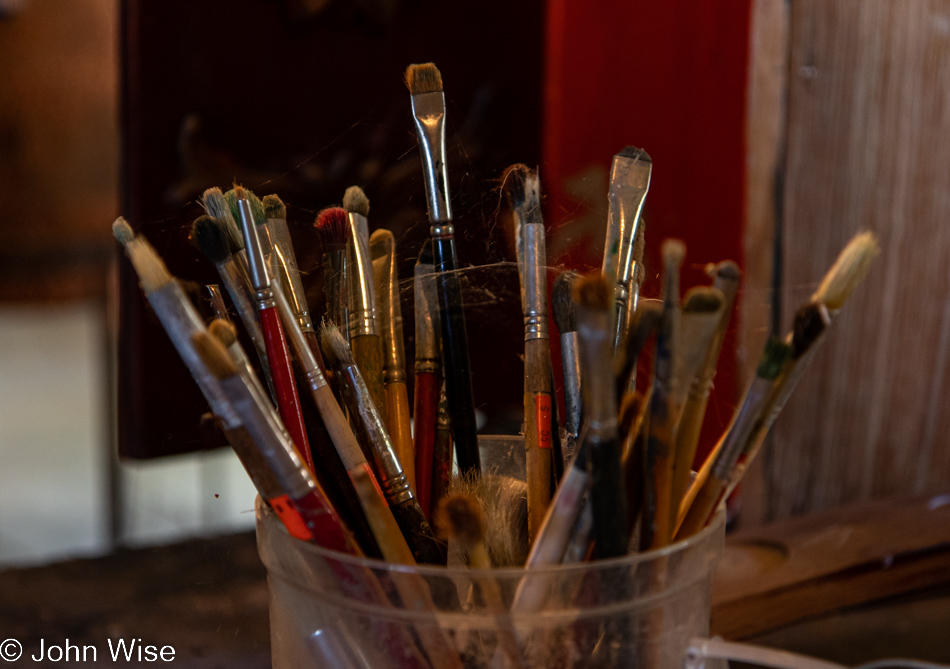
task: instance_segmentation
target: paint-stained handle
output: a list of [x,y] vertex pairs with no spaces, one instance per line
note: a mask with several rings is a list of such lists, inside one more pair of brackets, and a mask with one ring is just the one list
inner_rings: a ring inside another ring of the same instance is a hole
[[368,389],[382,421],[386,424],[386,400],[383,379],[383,372],[384,358],[382,338],[377,335],[361,335],[352,337],[351,346],[354,360]]
[[420,506],[427,518],[431,518],[431,499],[434,463],[435,423],[438,406],[439,380],[437,373],[421,372],[415,374],[414,419],[414,440],[416,483],[415,489]]
[[397,504],[391,504],[390,508],[418,564],[435,564],[444,565],[446,561],[446,545],[437,540],[415,497]]
[[401,382],[386,384],[385,388],[387,427],[397,456],[402,466],[405,475],[411,487],[416,488],[415,458],[413,442],[411,432],[411,421],[409,411],[408,393],[406,384]]
[[312,472],[314,468],[305,426],[284,333],[276,306],[260,310],[260,319],[271,372],[277,397],[277,405],[280,416],[293,442],[301,456]]

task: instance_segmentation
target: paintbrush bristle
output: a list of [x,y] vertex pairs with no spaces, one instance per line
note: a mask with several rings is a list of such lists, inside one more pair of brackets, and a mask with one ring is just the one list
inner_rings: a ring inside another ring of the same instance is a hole
[[576,304],[573,297],[573,288],[580,275],[575,272],[568,270],[558,275],[554,282],[552,290],[552,302],[555,321],[560,334],[576,331],[577,327]]
[[345,191],[342,204],[344,209],[348,212],[358,214],[367,218],[370,210],[370,202],[363,189],[358,186],[350,186]]
[[527,525],[527,484],[513,477],[487,472],[475,477],[468,475],[454,477],[451,483],[451,492],[467,495],[479,501],[481,506],[485,529],[484,538],[493,565],[497,567],[512,567],[524,565],[529,549]]
[[207,213],[224,227],[228,235],[230,247],[233,253],[244,248],[243,235],[238,227],[225,197],[220,188],[214,187],[206,190],[202,196],[202,204]]
[[119,216],[114,222],[112,226],[114,237],[124,246],[131,242],[135,237],[134,231],[124,217]]
[[608,282],[604,276],[599,272],[580,277],[574,284],[573,298],[577,305],[590,309],[601,310],[606,310],[610,308],[611,304],[612,292]]
[[782,370],[786,363],[793,356],[793,347],[777,337],[772,336],[767,340],[763,354],[758,365],[756,373],[758,377],[769,380],[774,380]]
[[869,230],[854,237],[840,254],[832,267],[825,276],[819,288],[811,300],[823,302],[832,312],[842,307],[856,287],[866,275],[873,259],[880,251],[876,236]]
[[480,502],[473,496],[463,493],[453,492],[440,499],[433,516],[434,524],[439,535],[446,539],[455,538],[465,547],[470,547],[484,541],[485,528]]
[[286,206],[276,194],[271,194],[263,196],[262,203],[267,220],[268,219],[275,219],[286,220]]
[[233,324],[223,319],[215,319],[209,325],[209,331],[213,337],[219,341],[224,347],[230,347],[237,339],[237,330]]
[[684,313],[710,313],[718,311],[723,306],[724,298],[722,292],[715,288],[707,286],[699,286],[691,289],[684,296],[682,309]]
[[331,207],[323,210],[319,213],[314,224],[318,236],[323,246],[325,253],[334,250],[340,250],[345,247],[350,234],[350,228],[348,222],[346,210],[339,207]]
[[686,254],[686,246],[681,240],[673,239],[665,239],[662,245],[661,252],[665,269],[679,268],[682,264]]
[[238,368],[231,357],[221,343],[209,333],[204,331],[199,331],[192,335],[191,341],[197,353],[211,374],[219,380],[228,378],[238,374]]
[[190,237],[192,242],[208,260],[215,264],[223,262],[233,254],[228,233],[225,225],[207,215],[202,215],[193,222]]
[[824,303],[815,301],[804,305],[796,312],[793,329],[792,344],[794,351],[794,357],[797,358],[804,354],[811,346],[824,332],[830,326],[831,320],[827,307]]
[[348,344],[336,325],[325,319],[320,327],[320,339],[321,349],[329,360],[332,368],[337,370],[352,366],[354,363],[352,353]]
[[503,188],[508,204],[513,210],[521,207],[525,204],[526,194],[525,190],[527,176],[530,172],[530,168],[523,164],[518,164],[510,165],[503,174],[502,180]]
[[507,199],[512,209],[517,213],[521,223],[528,224],[541,223],[540,200],[540,185],[537,171],[530,168],[523,164],[515,164],[506,169],[503,179],[503,183]]
[[238,205],[238,199],[246,199],[249,203],[255,225],[262,225],[266,224],[267,220],[263,204],[257,196],[251,191],[239,185],[235,185],[235,187],[224,194],[225,199],[229,207],[233,220],[236,222],[241,220],[240,211]]
[[443,92],[443,87],[441,73],[433,63],[425,63],[423,64],[412,64],[407,67],[405,74],[405,82],[410,91],[411,95],[419,95],[429,93]]

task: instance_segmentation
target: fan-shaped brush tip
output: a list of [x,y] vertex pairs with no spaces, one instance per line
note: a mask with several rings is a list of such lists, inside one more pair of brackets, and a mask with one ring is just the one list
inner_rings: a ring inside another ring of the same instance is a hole
[[135,237],[133,230],[124,217],[119,216],[114,222],[112,226],[114,237],[121,243],[125,245],[131,242]]

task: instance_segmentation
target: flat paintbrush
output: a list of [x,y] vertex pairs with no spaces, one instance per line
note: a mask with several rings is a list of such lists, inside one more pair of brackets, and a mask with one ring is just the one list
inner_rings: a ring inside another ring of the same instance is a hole
[[409,408],[406,366],[399,284],[396,268],[395,240],[391,232],[380,228],[370,236],[370,247],[379,317],[384,347],[383,379],[385,391],[386,405],[385,419],[388,430],[408,481],[416,489],[415,456],[411,430],[411,420]]
[[620,345],[626,324],[628,307],[631,312],[636,305],[629,302],[637,276],[634,261],[634,251],[640,225],[643,204],[649,188],[652,170],[652,160],[647,152],[629,145],[613,157],[608,198],[608,218],[602,272],[609,280],[613,281],[616,304],[616,317],[614,322],[616,326],[615,347]]
[[564,401],[565,405],[565,424],[567,432],[575,441],[578,437],[582,418],[581,387],[581,376],[576,327],[576,306],[573,300],[573,285],[580,276],[575,272],[569,270],[563,272],[555,279],[552,290],[552,303],[555,322],[560,333]]
[[[441,353],[439,343],[440,330],[437,291],[432,260],[432,240],[426,239],[414,269],[415,341],[415,373],[413,418],[416,484],[416,490],[420,505],[427,517],[431,519],[433,474],[437,466],[435,462],[435,436],[441,384]],[[451,437],[449,437],[449,460],[451,460]],[[451,461],[448,468],[451,472]]]
[[544,228],[540,208],[540,189],[537,173],[524,165],[516,164],[507,169],[503,178],[504,188],[511,207],[519,250],[518,264],[521,283],[521,295],[525,335],[524,407],[525,443],[528,490],[528,519],[529,537],[533,540],[543,520],[550,502],[553,486],[554,433],[557,427],[552,420],[554,393],[553,374],[551,370],[546,293]]
[[644,516],[641,526],[641,548],[646,549],[660,548],[669,544],[672,538],[672,486],[675,427],[674,407],[672,403],[675,359],[678,354],[680,309],[679,274],[685,253],[685,245],[677,240],[666,240],[662,245],[663,269],[662,297],[664,305],[662,317],[657,331],[652,394],[650,401],[645,477]]
[[451,211],[445,147],[445,102],[440,71],[431,63],[410,65],[406,71],[406,82],[411,94],[411,105],[421,153],[435,269],[438,274],[438,291],[441,319],[444,372],[458,464],[461,472],[480,474],[480,465],[468,343]]
[[310,448],[286,341],[274,298],[274,290],[261,244],[251,205],[242,187],[236,186],[235,192],[248,259],[251,284],[254,290],[267,352],[268,361],[277,397],[278,410],[290,436],[312,470],[314,465],[311,457]]
[[321,333],[321,341],[333,368],[339,375],[341,390],[354,424],[354,430],[364,449],[371,451],[374,472],[392,511],[417,561],[426,564],[445,564],[445,546],[435,539],[431,529],[406,478],[382,419],[373,403],[360,372],[344,339],[333,325],[324,324]]

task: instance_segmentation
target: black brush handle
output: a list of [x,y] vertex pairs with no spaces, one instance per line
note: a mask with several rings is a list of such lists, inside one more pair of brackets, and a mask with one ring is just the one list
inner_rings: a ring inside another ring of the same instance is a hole
[[479,475],[480,464],[466,325],[453,236],[433,237],[433,257],[437,280],[441,325],[444,367],[443,371],[458,465],[461,473]]
[[621,443],[615,439],[609,439],[591,443],[590,457],[591,477],[591,496],[594,520],[595,552],[599,559],[621,556],[627,553],[629,537],[627,500],[625,492],[624,475],[621,465]]
[[390,504],[390,508],[397,523],[402,532],[413,555],[419,564],[446,565],[447,546],[436,539],[428,522],[417,500],[413,497],[400,503]]

